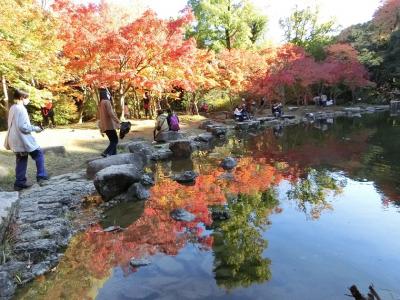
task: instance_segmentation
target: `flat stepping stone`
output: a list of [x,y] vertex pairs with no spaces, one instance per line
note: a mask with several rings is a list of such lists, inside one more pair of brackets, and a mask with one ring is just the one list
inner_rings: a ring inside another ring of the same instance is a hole
[[273,117],[260,117],[255,119],[258,121],[260,121],[260,123],[262,123],[276,119]]
[[361,108],[359,107],[348,107],[343,109],[346,111],[351,112],[360,112],[361,110]]
[[284,115],[279,118],[283,119],[295,119],[295,115]]

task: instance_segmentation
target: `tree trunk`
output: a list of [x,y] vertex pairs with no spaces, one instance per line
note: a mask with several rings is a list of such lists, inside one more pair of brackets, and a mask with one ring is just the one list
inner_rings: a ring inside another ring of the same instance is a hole
[[6,78],[3,74],[2,76],[2,85],[4,97],[4,104],[6,112],[7,113],[8,113],[9,105],[9,101],[8,90]]
[[93,88],[91,91],[92,98],[95,100],[97,106],[99,105],[100,101],[100,97],[98,91],[98,89],[97,88]]
[[[228,50],[231,50],[231,41],[230,32],[228,28],[225,28],[225,33],[226,45]],[[232,2],[228,1],[227,11],[230,12],[231,10],[231,3]]]
[[140,119],[141,117],[141,101],[138,96],[139,95],[135,94],[135,100],[134,105],[136,113],[136,118]]
[[137,94],[136,89],[137,88],[133,87],[133,115],[135,119],[139,119],[140,117],[140,105],[138,105],[139,102]]
[[120,120],[123,121],[125,120],[125,108],[124,110],[125,104],[125,95],[121,95],[120,98],[120,105],[121,109]]
[[120,97],[120,110],[121,108],[120,120],[123,121],[125,120],[125,115],[124,111],[125,103],[125,95],[124,86],[121,80],[120,82],[120,87],[119,91]]
[[2,77],[2,85],[4,97],[3,101],[4,103],[4,125],[7,126],[7,122],[9,106],[9,102],[8,91],[6,78],[3,74]]
[[79,116],[78,120],[78,124],[82,124],[83,122],[83,115],[85,102],[89,99],[87,99],[88,95],[87,89],[83,87],[83,97],[82,102],[78,107],[78,116]]
[[231,110],[233,110],[233,105],[234,107],[231,94],[229,92],[228,96],[230,104]]
[[228,50],[231,50],[231,41],[230,34],[228,29],[225,29],[225,35],[226,45]]
[[199,112],[196,98],[196,94],[194,92],[192,95],[192,114],[200,115],[199,114]]
[[286,102],[286,96],[285,87],[283,86],[281,91],[282,103],[284,106]]

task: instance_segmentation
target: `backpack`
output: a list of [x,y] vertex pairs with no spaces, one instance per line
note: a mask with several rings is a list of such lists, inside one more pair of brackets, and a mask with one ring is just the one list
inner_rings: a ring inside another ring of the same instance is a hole
[[179,121],[178,117],[174,114],[173,114],[170,119],[170,130],[175,131],[179,131],[180,129],[179,125]]
[[120,134],[119,132],[120,139],[123,139],[128,132],[129,132],[131,128],[131,124],[128,120],[128,122],[121,122],[120,129]]

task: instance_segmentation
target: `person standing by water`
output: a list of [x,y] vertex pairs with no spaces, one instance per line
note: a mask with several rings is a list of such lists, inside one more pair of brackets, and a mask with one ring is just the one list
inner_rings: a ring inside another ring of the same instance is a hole
[[146,119],[150,117],[151,117],[150,110],[151,98],[150,94],[146,91],[143,97],[143,106],[145,113],[145,115]]
[[157,113],[157,117],[155,121],[155,126],[153,132],[153,137],[155,141],[157,141],[157,137],[160,133],[169,131],[169,128],[167,119],[167,115],[164,114],[163,110],[158,110]]
[[9,111],[8,120],[8,130],[5,141],[4,147],[8,150],[12,150],[16,156],[16,169],[15,167],[16,179],[14,185],[14,190],[19,191],[30,187],[31,185],[27,183],[26,174],[29,154],[35,162],[37,171],[36,178],[40,186],[49,178],[45,166],[44,154],[40,147],[31,133],[44,131],[42,127],[35,126],[31,125],[28,114],[25,106],[29,104],[29,95],[23,91],[15,90],[14,97],[15,104],[13,104]]
[[101,155],[105,157],[117,154],[118,137],[116,129],[120,128],[120,122],[112,106],[112,100],[111,95],[107,88],[102,88],[104,89],[99,89],[100,98],[99,113],[99,127],[102,134],[105,133],[110,141],[109,145],[104,151]]

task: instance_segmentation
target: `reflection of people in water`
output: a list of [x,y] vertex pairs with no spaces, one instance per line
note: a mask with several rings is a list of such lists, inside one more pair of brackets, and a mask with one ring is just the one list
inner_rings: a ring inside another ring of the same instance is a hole
[[276,135],[274,136],[278,138],[283,136],[283,126],[279,124],[279,125],[274,126],[273,129],[273,134]]

